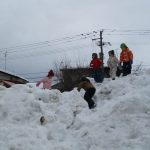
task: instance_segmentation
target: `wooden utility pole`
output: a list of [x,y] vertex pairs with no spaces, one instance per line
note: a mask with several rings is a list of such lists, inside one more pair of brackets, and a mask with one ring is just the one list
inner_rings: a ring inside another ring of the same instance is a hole
[[102,61],[102,70],[104,66],[103,65],[104,59],[103,46],[104,44],[102,40],[103,39],[102,36],[103,31],[104,30],[100,31],[100,36],[101,37],[97,38],[91,40],[100,40],[98,46],[100,46],[100,51],[99,56]]
[[100,31],[100,45],[99,45],[101,49],[100,54],[100,58],[102,61],[102,69],[103,67],[104,58],[103,47],[103,43],[102,38],[103,40],[102,35],[103,31]]

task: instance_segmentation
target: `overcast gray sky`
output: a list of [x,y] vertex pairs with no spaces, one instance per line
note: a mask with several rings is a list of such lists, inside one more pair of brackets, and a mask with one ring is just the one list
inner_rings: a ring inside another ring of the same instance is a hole
[[[112,29],[121,30],[150,30],[150,24],[149,20],[150,16],[150,8],[149,10],[150,2],[147,0],[4,0],[6,1],[1,0],[0,9],[0,66],[3,70],[5,67],[5,53],[7,49],[6,66],[8,70],[20,74],[28,73],[45,72],[53,66],[53,62],[59,59],[64,59],[66,58],[73,61],[82,61],[86,63],[91,60],[91,53],[95,51],[98,52],[99,48],[93,45],[95,44],[90,38],[83,40],[78,40],[75,42],[65,43],[58,45],[57,42],[50,45],[44,44],[39,45],[39,42],[50,41],[57,39],[62,39],[65,37],[70,37],[81,34],[104,29],[104,37],[103,41],[110,41],[113,46],[104,48],[105,54],[105,61],[107,58],[107,51],[110,49],[116,49],[116,53],[119,55],[120,51],[119,46],[121,42],[125,42],[134,53],[135,57],[134,63],[137,64],[141,62],[145,65],[150,65],[149,55],[150,45],[150,35],[122,35],[121,31],[119,35],[113,35]],[[34,43],[38,43],[38,47],[31,47],[28,44],[32,44]],[[28,45],[24,49],[22,46],[19,48],[20,45]],[[10,47],[15,47],[17,48],[10,49]]]

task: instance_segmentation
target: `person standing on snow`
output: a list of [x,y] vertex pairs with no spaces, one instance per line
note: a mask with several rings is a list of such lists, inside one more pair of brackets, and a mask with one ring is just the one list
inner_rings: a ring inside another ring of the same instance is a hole
[[119,62],[117,58],[114,53],[114,50],[112,50],[108,52],[109,56],[109,58],[107,62],[107,64],[110,70],[109,71],[110,77],[113,79],[111,80],[115,80],[117,69],[118,64]]
[[123,69],[122,67],[123,71],[123,76],[125,76],[129,74],[131,74],[132,65],[133,61],[133,54],[131,50],[129,50],[129,49],[125,43],[122,43],[120,46],[120,47],[122,50],[122,52],[120,54],[120,66],[123,62]]
[[38,87],[42,82],[43,84],[43,89],[51,89],[52,81],[52,77],[53,79],[54,74],[53,70],[50,70],[47,75],[47,76],[42,79],[41,81],[37,82],[36,86]]
[[90,110],[91,109],[92,109],[96,107],[96,105],[94,101],[92,99],[93,95],[95,94],[96,90],[92,83],[91,84],[90,80],[85,77],[81,77],[81,81],[79,85],[78,86],[77,90],[80,91],[81,88],[82,90],[82,88],[86,91],[84,95],[84,98],[88,104]]
[[101,83],[103,79],[102,75],[102,71],[101,67],[102,65],[102,61],[98,58],[97,53],[93,53],[92,55],[92,59],[90,63],[90,67],[92,68],[92,72],[95,82],[100,82]]

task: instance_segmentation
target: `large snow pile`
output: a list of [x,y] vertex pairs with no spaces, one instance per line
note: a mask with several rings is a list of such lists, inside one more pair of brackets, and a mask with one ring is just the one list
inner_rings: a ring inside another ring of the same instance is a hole
[[[44,90],[34,87],[30,87],[26,85],[16,85],[11,88],[7,89],[1,86],[0,87],[0,150],[149,150],[150,148],[150,70],[146,70],[137,75],[132,74],[128,76],[118,78],[114,80],[105,79],[102,84],[94,84],[97,90],[94,99],[97,103],[97,107],[93,110],[89,110],[87,104],[83,98],[84,91],[78,92],[75,87],[74,91],[61,93],[57,90]],[[45,116],[46,120],[43,125],[40,124],[40,116]]]

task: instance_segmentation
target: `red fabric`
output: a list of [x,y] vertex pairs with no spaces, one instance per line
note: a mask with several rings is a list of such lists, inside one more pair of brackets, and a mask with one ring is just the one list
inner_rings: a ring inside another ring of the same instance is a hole
[[99,69],[102,64],[102,61],[98,58],[94,59],[93,59],[90,64],[90,67],[94,69]]

